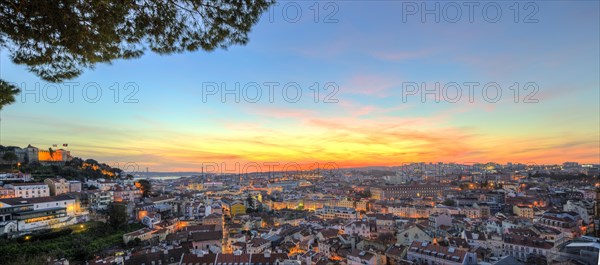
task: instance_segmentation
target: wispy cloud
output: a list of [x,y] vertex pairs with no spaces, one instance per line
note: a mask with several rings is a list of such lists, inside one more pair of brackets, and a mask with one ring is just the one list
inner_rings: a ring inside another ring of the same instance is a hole
[[433,50],[417,50],[413,51],[391,51],[387,52],[379,51],[373,52],[372,55],[376,58],[383,60],[396,62],[401,61],[420,58],[427,57],[434,55]]

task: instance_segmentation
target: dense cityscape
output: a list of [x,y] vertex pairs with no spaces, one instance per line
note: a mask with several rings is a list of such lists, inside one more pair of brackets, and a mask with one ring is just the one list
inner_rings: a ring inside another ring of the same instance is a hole
[[62,0],[42,1],[0,0],[0,265],[600,265],[600,0],[517,1],[379,0]]
[[[42,150],[30,145],[24,148],[12,146],[1,147],[0,232],[5,239],[0,245],[1,260],[6,264],[33,264],[47,262],[51,264],[284,264],[368,264],[385,265],[408,264],[499,264],[597,264],[600,247],[600,190],[599,165],[571,162],[555,165],[476,163],[470,165],[450,163],[409,163],[393,167],[336,168],[295,171],[246,172],[237,174],[221,174],[204,172],[186,177],[148,177],[140,172],[128,172],[105,165],[91,159],[83,160],[62,149]],[[63,237],[69,237],[72,250],[64,246]]]

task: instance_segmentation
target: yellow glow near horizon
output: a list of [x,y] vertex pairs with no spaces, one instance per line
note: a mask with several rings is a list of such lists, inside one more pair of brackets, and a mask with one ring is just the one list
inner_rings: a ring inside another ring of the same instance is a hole
[[[394,166],[412,162],[443,162],[468,163],[483,162],[556,163],[575,161],[583,163],[600,163],[598,151],[600,144],[597,135],[589,131],[576,131],[567,136],[557,132],[540,132],[536,129],[495,133],[482,129],[449,126],[438,117],[414,119],[394,117],[385,117],[374,119],[351,117],[323,119],[316,117],[305,117],[280,127],[249,125],[244,130],[231,125],[219,125],[209,128],[186,128],[186,133],[164,129],[158,130],[141,127],[128,131],[103,128],[89,135],[69,135],[69,150],[73,156],[94,159],[112,166],[121,168],[128,164],[133,165],[128,171],[178,171],[200,172],[203,166],[218,165],[218,171],[224,173],[247,171],[257,171],[256,164],[260,166],[260,171],[277,170],[296,170],[299,164],[302,170],[325,168],[327,163],[336,167]],[[18,134],[8,136],[13,142],[2,144],[24,146],[31,144],[41,149],[45,148],[43,139],[54,136],[55,127],[44,127],[48,135],[22,137]]]

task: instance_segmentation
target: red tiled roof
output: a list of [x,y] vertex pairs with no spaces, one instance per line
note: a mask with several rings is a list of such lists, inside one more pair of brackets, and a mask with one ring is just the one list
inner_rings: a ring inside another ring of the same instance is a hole
[[461,250],[453,247],[447,247],[433,244],[425,242],[413,241],[408,251],[410,252],[417,253],[424,255],[430,255],[433,257],[454,261],[459,263],[463,263],[463,261],[468,251]]
[[208,264],[227,264],[231,263],[246,264],[248,263],[252,265],[255,264],[274,264],[277,260],[281,261],[288,258],[287,254],[283,253],[263,254],[214,254],[213,253],[200,256],[192,254],[184,254],[182,260],[182,265]]
[[221,231],[211,231],[209,232],[194,232],[191,237],[193,241],[201,241],[218,240],[222,239],[223,235]]

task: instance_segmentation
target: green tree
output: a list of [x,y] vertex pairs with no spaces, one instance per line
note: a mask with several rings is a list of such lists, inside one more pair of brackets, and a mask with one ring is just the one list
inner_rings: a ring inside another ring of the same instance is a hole
[[394,234],[389,232],[385,232],[387,233],[382,233],[378,235],[377,239],[378,241],[384,243],[382,244],[388,245],[396,241],[396,238]]
[[87,237],[80,235],[75,236],[75,237],[73,241],[74,245],[72,249],[71,250],[73,254],[74,259],[79,260],[88,260],[92,258],[94,253],[90,250],[90,244],[91,240]]
[[15,87],[15,86],[4,81],[0,79],[0,110],[2,110],[3,106],[8,105],[14,102],[15,100],[15,95],[16,95],[21,91]]
[[457,203],[453,200],[451,199],[447,199],[443,201],[442,204],[446,206],[455,206],[456,204]]
[[359,192],[355,193],[357,194],[359,198],[369,198],[371,197],[371,193],[370,190],[366,190],[364,191]]
[[124,226],[127,222],[129,218],[127,212],[127,207],[125,204],[121,203],[113,203],[109,209],[108,218],[109,216],[109,223],[114,229],[118,229]]
[[140,188],[142,191],[143,198],[144,197],[148,197],[152,189],[152,185],[151,182],[145,179],[141,179],[136,182],[136,187]]
[[256,209],[255,202],[254,198],[249,194],[248,195],[246,199],[246,204],[249,210],[250,209],[254,210]]
[[261,217],[262,224],[263,222],[266,227],[271,227],[275,225],[275,222],[272,216],[268,214],[262,214]]
[[3,160],[6,161],[13,162],[18,160],[18,159],[17,155],[13,152],[6,152],[2,157]]
[[[13,62],[27,66],[28,70],[47,81],[58,82],[79,76],[85,68],[92,68],[98,63],[109,63],[117,59],[127,59],[140,57],[146,49],[161,54],[176,53],[201,49],[207,51],[239,44],[243,45],[248,42],[248,33],[264,11],[272,4],[274,0],[147,0],[143,1],[129,0],[84,1],[76,0],[35,1],[5,0],[0,3],[0,48],[7,48]],[[4,83],[0,83],[0,107],[13,102],[17,91]]]
[[481,182],[481,188],[487,188],[489,184],[488,180],[486,179],[485,181]]

